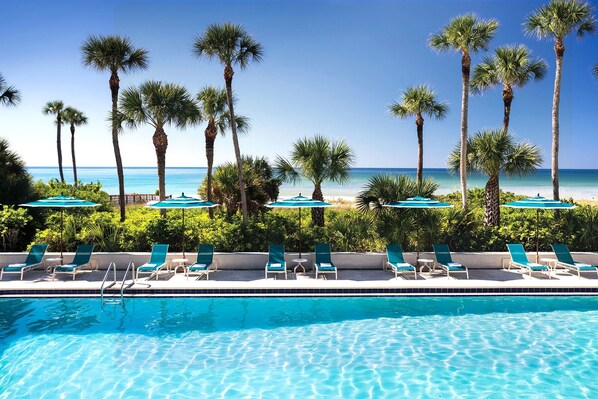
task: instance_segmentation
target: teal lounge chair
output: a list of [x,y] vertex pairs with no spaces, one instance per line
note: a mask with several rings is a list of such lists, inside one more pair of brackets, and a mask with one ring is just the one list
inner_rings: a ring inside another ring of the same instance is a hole
[[213,259],[214,249],[214,244],[201,244],[198,248],[197,258],[195,263],[189,266],[186,270],[186,275],[188,280],[189,275],[194,274],[199,275],[197,279],[198,281],[204,274],[208,280],[209,278],[209,273],[213,271],[213,270],[217,270],[217,266]]
[[269,250],[268,261],[265,267],[265,278],[267,279],[269,273],[284,273],[285,279],[287,279],[287,271],[285,259],[285,248],[283,244],[269,244]]
[[387,260],[383,266],[384,270],[391,268],[394,272],[396,279],[399,273],[414,272],[414,278],[417,279],[417,275],[416,268],[412,265],[406,262],[405,262],[401,246],[400,244],[389,244],[386,246]]
[[465,273],[469,280],[469,275],[468,268],[459,263],[453,262],[448,245],[444,244],[433,244],[436,261],[433,267],[433,271],[436,265],[437,265],[444,270],[447,274],[447,278],[450,278],[450,273]]
[[149,262],[142,265],[137,268],[136,278],[138,279],[141,273],[146,274],[150,274],[148,280],[152,278],[155,274],[157,280],[159,279],[158,275],[160,270],[167,266],[166,260],[169,246],[168,244],[155,244],[152,246],[152,250]]
[[515,266],[528,271],[530,277],[532,277],[532,272],[537,272],[546,273],[550,279],[551,277],[550,272],[550,268],[546,265],[544,265],[532,262],[529,262],[523,246],[522,244],[507,244],[508,249],[511,257],[508,267],[509,271],[512,266]]
[[580,279],[582,272],[593,273],[598,273],[598,267],[593,265],[582,263],[576,262],[574,261],[566,244],[552,244],[551,246],[557,258],[557,263],[565,267],[570,270],[576,271]]
[[4,273],[20,273],[21,276],[20,279],[23,280],[23,276],[25,272],[42,266],[42,261],[47,248],[47,244],[34,244],[31,248],[27,257],[24,263],[12,264],[7,266],[0,271],[0,280],[2,280]]
[[[60,274],[72,274],[74,280],[75,280],[76,274],[83,271],[84,267],[91,266],[91,258],[94,246],[87,244],[85,245],[78,245],[75,255],[73,259],[70,263],[62,265],[58,265],[54,268],[53,275]],[[96,264],[95,270],[98,269]],[[92,271],[94,270],[92,267]]]
[[322,274],[329,273],[334,273],[336,279],[338,279],[337,271],[337,267],[332,263],[331,258],[331,250],[329,244],[315,244],[315,262],[314,266],[315,270],[315,276],[317,280],[318,276],[318,273]]

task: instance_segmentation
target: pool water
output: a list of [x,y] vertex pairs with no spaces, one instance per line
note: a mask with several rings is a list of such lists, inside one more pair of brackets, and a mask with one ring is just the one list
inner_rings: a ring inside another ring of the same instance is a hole
[[0,398],[326,398],[395,398],[406,397],[449,398],[592,398],[598,394],[598,297],[419,297],[409,298],[141,298],[125,300],[125,307],[110,305],[101,308],[99,299],[0,299]]

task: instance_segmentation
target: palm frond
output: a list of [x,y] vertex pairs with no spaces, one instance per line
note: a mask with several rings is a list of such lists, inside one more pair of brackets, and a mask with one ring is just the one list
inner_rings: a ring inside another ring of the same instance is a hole
[[596,28],[596,20],[594,16],[594,7],[588,2],[577,0],[552,0],[548,3],[543,5],[531,13],[526,19],[524,25],[524,31],[529,35],[533,35],[540,39],[550,38],[562,40],[565,37],[574,32],[579,37],[593,33]]

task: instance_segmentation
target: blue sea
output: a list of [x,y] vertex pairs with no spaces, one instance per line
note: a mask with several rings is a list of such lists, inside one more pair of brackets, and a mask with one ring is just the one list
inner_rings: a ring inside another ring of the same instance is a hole
[[[353,168],[350,173],[350,182],[344,185],[328,182],[323,185],[323,193],[328,198],[353,198],[361,191],[372,176],[382,173],[394,175],[405,174],[415,177],[415,168]],[[598,198],[598,169],[562,169],[560,173],[561,198],[592,199]],[[529,196],[539,194],[548,197],[552,197],[551,175],[549,169],[540,169],[533,175],[509,178],[504,175],[501,179],[501,189]],[[194,195],[207,172],[206,167],[168,167],[166,171],[167,194],[178,195],[183,192],[189,195]],[[158,185],[157,172],[155,167],[125,167],[125,189],[126,193],[150,194],[156,192]],[[79,167],[78,172],[79,180],[86,182],[101,182],[104,190],[111,194],[118,194],[118,182],[115,167]],[[450,173],[445,169],[424,169],[424,176],[433,178],[440,186],[437,193],[442,194],[459,190],[459,177]],[[295,196],[299,193],[310,195],[314,187],[307,181],[302,181],[295,185],[283,184],[280,193],[281,197]],[[47,181],[60,176],[57,167],[28,167],[35,180]],[[486,180],[485,176],[474,173],[468,179],[468,187],[484,187]],[[65,170],[65,180],[72,181],[72,169],[68,166]]]

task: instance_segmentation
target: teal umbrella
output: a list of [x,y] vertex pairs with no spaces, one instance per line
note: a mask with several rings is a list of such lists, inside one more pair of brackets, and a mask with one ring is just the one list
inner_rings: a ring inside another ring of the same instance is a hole
[[[419,196],[415,196],[402,201],[398,201],[383,205],[383,206],[387,207],[400,208],[423,209],[446,208],[450,208],[454,205],[447,203],[443,202],[432,199]],[[419,248],[416,255],[416,262],[419,258]]]
[[274,202],[267,204],[268,207],[277,208],[298,208],[299,214],[299,228],[298,232],[299,240],[299,257],[300,259],[302,254],[301,247],[301,240],[300,236],[301,228],[301,212],[302,208],[316,208],[329,207],[333,205],[323,201],[316,200],[300,195],[294,197]]
[[[205,201],[197,198],[186,196],[183,192],[182,195],[178,197],[166,199],[167,200],[156,202],[151,202],[147,204],[147,207],[157,209],[182,209],[182,215],[183,231],[185,227],[185,209],[211,208],[219,205],[209,201]],[[183,232],[182,247],[183,259],[185,256],[185,236]]]
[[39,208],[61,208],[60,231],[60,253],[61,263],[62,265],[63,253],[63,227],[64,211],[66,208],[95,207],[100,205],[100,204],[68,196],[55,196],[19,205],[21,206]]
[[536,230],[535,234],[536,242],[536,264],[539,260],[539,240],[538,235],[540,210],[546,209],[550,210],[565,209],[573,209],[575,206],[571,204],[545,198],[538,194],[537,196],[528,198],[521,200],[512,202],[502,205],[503,207],[507,207],[525,209],[536,209]]

